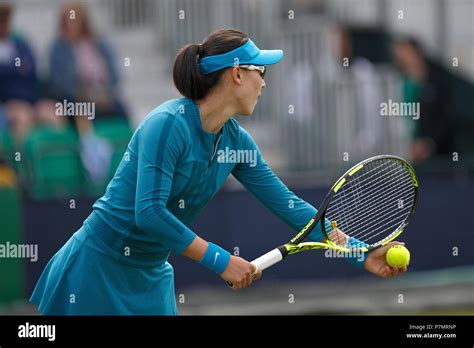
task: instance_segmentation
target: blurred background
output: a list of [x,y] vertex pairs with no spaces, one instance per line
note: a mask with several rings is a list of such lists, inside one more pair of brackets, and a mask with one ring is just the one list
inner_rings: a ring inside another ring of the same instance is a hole
[[[121,159],[133,131],[150,110],[166,100],[180,97],[172,82],[171,71],[175,53],[185,44],[201,42],[211,31],[229,26],[245,31],[260,48],[283,49],[286,55],[280,64],[268,68],[264,93],[251,118],[236,118],[252,134],[268,163],[290,188],[317,207],[334,180],[356,162],[373,155],[387,153],[402,156],[414,164],[420,183],[420,198],[415,218],[401,237],[411,252],[410,273],[393,279],[378,279],[340,259],[326,258],[322,252],[303,253],[266,271],[262,280],[242,292],[230,292],[218,277],[185,257],[172,256],[180,314],[474,314],[474,257],[470,246],[474,243],[474,219],[472,215],[474,184],[474,0],[231,0],[103,0],[99,1],[17,0],[11,2],[0,0],[0,244],[38,244],[38,260],[0,258],[0,314],[35,313],[26,301],[47,261],[80,226],[90,212],[94,200],[101,196]],[[192,226],[198,234],[249,260],[288,240],[295,233],[264,208],[231,177]],[[56,103],[66,101],[95,103],[95,117],[69,117],[58,115]],[[384,116],[381,107],[393,103],[418,103],[420,115]]]

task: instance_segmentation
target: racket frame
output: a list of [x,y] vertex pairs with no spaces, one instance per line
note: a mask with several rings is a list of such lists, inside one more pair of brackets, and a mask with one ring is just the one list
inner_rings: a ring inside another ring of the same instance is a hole
[[[309,221],[305,227],[287,243],[277,248],[282,255],[283,260],[287,255],[309,250],[322,249],[330,248],[338,251],[347,252],[354,252],[360,249],[365,252],[369,252],[375,249],[387,244],[392,241],[403,232],[408,223],[415,213],[418,197],[419,184],[414,169],[403,158],[392,155],[377,155],[364,160],[358,163],[346,171],[333,185],[325,197],[316,215]],[[321,229],[326,242],[303,242],[312,231],[319,221],[324,221],[327,209],[333,197],[340,189],[343,185],[349,182],[351,177],[366,165],[371,162],[383,159],[389,159],[397,161],[407,169],[411,177],[414,191],[414,200],[410,211],[407,215],[402,223],[391,233],[383,239],[367,248],[348,248],[342,247],[332,242],[326,229],[324,223],[321,223]],[[259,259],[257,259],[251,262],[253,263]]]
[[[387,244],[401,234],[414,214],[416,209],[418,199],[419,185],[414,169],[403,158],[392,155],[378,155],[364,160],[358,163],[346,171],[333,185],[325,197],[319,209],[316,214],[289,242],[274,249],[254,260],[251,263],[255,265],[257,271],[262,271],[279,262],[284,259],[287,255],[309,250],[322,249],[326,249],[330,248],[337,251],[348,252],[358,252],[361,248],[363,252],[368,252]],[[413,203],[410,211],[400,225],[391,233],[386,237],[378,242],[368,247],[358,248],[350,248],[342,247],[332,242],[325,227],[325,223],[321,223],[321,228],[325,241],[323,242],[303,242],[312,231],[319,221],[325,221],[326,211],[333,197],[340,189],[344,184],[348,183],[350,178],[367,164],[374,161],[382,159],[389,159],[394,160],[402,164],[408,171],[411,177],[414,191]],[[229,286],[233,287],[232,283],[226,282]]]

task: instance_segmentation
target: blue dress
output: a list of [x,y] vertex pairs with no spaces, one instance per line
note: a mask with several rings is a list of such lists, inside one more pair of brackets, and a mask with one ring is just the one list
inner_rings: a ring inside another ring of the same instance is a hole
[[[181,254],[197,236],[188,226],[224,183],[229,174],[233,175],[259,200],[297,232],[315,215],[317,209],[299,198],[280,181],[267,165],[253,139],[234,119],[229,119],[218,133],[208,133],[202,127],[198,106],[192,99],[182,98],[165,102],[151,112],[138,127],[131,140],[119,166],[104,195],[94,203],[92,212],[83,225],[51,259],[42,274],[29,301],[37,304],[40,312],[47,315],[86,315],[95,314],[118,315],[126,314],[143,315],[177,315],[174,291],[173,269],[167,260],[170,253]],[[323,239],[319,226],[310,234],[310,240],[319,241]]]

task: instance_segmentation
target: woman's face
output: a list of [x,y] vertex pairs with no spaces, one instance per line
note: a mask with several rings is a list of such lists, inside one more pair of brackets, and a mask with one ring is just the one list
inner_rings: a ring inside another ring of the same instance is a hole
[[67,7],[63,9],[61,21],[62,21],[62,33],[65,38],[71,41],[75,41],[81,39],[85,34],[85,14],[81,8]]
[[254,110],[257,103],[259,97],[261,96],[262,90],[265,86],[265,82],[261,75],[260,71],[256,70],[250,71],[242,68],[236,67],[233,69],[237,69],[237,75],[240,79],[241,83],[237,87],[236,91],[237,101],[239,108],[238,114],[248,116],[252,114]]
[[396,43],[393,45],[392,52],[393,58],[395,65],[399,67],[403,72],[410,74],[420,66],[419,62],[423,60],[418,51],[411,45],[407,43],[402,42],[400,43]]

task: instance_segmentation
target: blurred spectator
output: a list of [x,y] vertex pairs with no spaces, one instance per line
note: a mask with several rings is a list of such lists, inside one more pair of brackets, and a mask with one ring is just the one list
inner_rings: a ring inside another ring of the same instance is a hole
[[0,103],[4,103],[4,112],[6,119],[1,116],[0,124],[9,123],[12,131],[17,140],[22,140],[32,126],[37,122],[43,122],[59,126],[63,121],[58,117],[54,117],[54,105],[52,101],[44,100],[39,100],[39,84],[36,73],[36,62],[32,51],[27,42],[18,35],[11,33],[10,25],[13,8],[9,3],[2,3],[0,6]]
[[414,161],[422,162],[434,155],[446,155],[453,152],[453,116],[451,110],[450,90],[446,78],[446,71],[426,57],[419,43],[411,38],[397,40],[393,46],[393,56],[394,62],[403,75],[403,90],[405,102],[420,102],[420,117],[415,123],[413,131],[413,141],[411,145],[411,156]]
[[5,186],[15,186],[16,182],[16,175],[14,171],[8,166],[6,160],[7,156],[4,150],[4,146],[1,132],[6,132],[7,128],[6,116],[4,108],[0,103],[0,187]]
[[8,131],[7,118],[4,108],[2,104],[0,104],[0,165],[5,162],[5,157],[6,157],[2,142],[2,133]]
[[100,38],[95,35],[91,27],[88,14],[85,7],[80,4],[72,3],[64,5],[60,13],[59,26],[59,34],[53,43],[50,55],[50,82],[51,92],[55,99],[75,103],[89,102],[94,105],[94,117],[79,117],[87,115],[75,115],[74,119],[80,138],[82,160],[91,180],[98,182],[102,181],[108,174],[108,165],[113,150],[108,142],[94,135],[91,119],[100,119],[110,117],[126,118],[126,112],[122,102],[120,101],[118,88],[119,82],[118,74],[114,62],[114,55],[110,47]]
[[[341,76],[352,80],[355,87],[355,94],[357,102],[355,106],[355,112],[356,116],[354,140],[352,151],[358,153],[358,157],[365,157],[379,153],[381,144],[384,142],[383,135],[383,119],[380,115],[380,104],[382,100],[381,89],[382,91],[382,82],[374,64],[367,58],[355,52],[352,34],[352,29],[341,26],[338,32],[338,62],[342,67],[341,72],[348,76]],[[347,66],[343,63],[347,62]]]
[[[312,64],[303,58],[295,62],[294,65],[288,68],[288,76],[284,94],[286,101],[286,105],[292,105],[294,109],[294,113],[284,121],[288,122],[284,126],[285,131],[301,134],[310,127],[312,119],[315,115],[314,110],[313,100],[317,100],[317,90],[314,81],[316,72]],[[309,165],[307,158],[307,153],[301,151],[296,147],[290,146],[285,149],[288,150],[287,157],[288,164],[292,170],[303,170],[305,165]]]
[[126,113],[123,105],[118,96],[118,74],[114,62],[114,55],[110,47],[100,38],[95,35],[92,30],[86,8],[79,4],[72,3],[64,6],[60,12],[59,35],[54,42],[50,54],[50,80],[52,93],[55,98],[61,101],[65,99],[69,101],[95,102],[96,117],[115,116],[125,117]]

